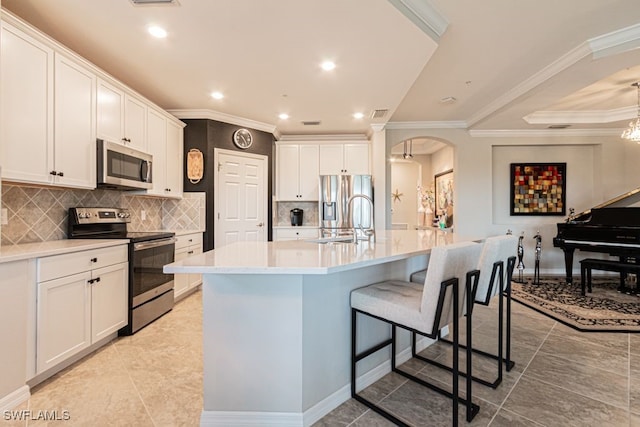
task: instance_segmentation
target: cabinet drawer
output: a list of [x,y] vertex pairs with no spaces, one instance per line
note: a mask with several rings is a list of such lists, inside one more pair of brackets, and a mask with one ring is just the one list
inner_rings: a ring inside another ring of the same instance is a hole
[[303,239],[318,238],[318,228],[284,228],[274,230],[274,240],[288,240]]
[[41,282],[78,273],[119,263],[127,262],[128,258],[128,250],[127,245],[121,245],[104,248],[39,258],[37,262],[37,281]]
[[202,245],[202,233],[194,233],[190,234],[177,236],[176,237],[175,249],[179,249],[194,245]]

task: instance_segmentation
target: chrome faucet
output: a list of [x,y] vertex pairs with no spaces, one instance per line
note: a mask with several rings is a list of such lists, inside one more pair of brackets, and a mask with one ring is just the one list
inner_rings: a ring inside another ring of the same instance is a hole
[[[362,194],[355,194],[350,197],[347,204],[350,219],[352,217],[352,213],[351,209],[352,201],[357,198],[362,198],[368,201],[370,205],[370,228],[364,229],[360,223],[358,226],[367,240],[375,242],[374,217],[374,209],[373,200],[369,196]],[[353,242],[357,244],[358,238],[357,229],[354,224],[353,231]]]

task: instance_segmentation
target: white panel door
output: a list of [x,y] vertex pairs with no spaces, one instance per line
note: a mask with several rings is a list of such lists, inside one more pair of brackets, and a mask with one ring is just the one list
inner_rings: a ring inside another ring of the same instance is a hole
[[299,192],[300,196],[299,200],[312,201],[317,201],[319,196],[319,145],[300,145],[299,158],[299,185],[300,187]]
[[215,230],[214,248],[238,241],[266,241],[267,233],[267,156],[235,152],[226,150],[216,150],[215,155],[218,167],[214,192],[215,196],[214,202],[217,215]]
[[370,174],[369,159],[369,148],[368,144],[344,144],[344,170],[349,174],[359,175],[360,174]]
[[92,305],[91,319],[91,330],[92,344],[114,332],[127,325],[128,317],[128,263],[122,263],[94,270],[92,273],[91,294]]

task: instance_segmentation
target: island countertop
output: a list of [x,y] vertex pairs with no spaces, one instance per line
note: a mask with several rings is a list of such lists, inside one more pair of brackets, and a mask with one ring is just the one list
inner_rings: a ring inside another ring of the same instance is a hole
[[308,240],[265,242],[238,242],[164,266],[165,273],[241,274],[329,274],[383,263],[429,253],[432,247],[477,239],[460,236],[454,233],[433,229],[431,230],[384,230],[377,233],[375,242],[362,241],[355,244],[349,242],[323,244]]

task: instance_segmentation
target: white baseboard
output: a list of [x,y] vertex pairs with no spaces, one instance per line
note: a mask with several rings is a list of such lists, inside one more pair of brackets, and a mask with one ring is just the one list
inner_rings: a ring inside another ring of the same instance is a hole
[[13,409],[25,402],[30,398],[30,389],[26,384],[18,389],[4,397],[0,401],[0,412],[2,412]]
[[[213,427],[255,427],[259,426],[300,427],[310,426],[316,422],[343,403],[351,398],[351,385],[347,384],[303,413],[246,412],[210,411],[201,411],[200,426]],[[391,361],[387,360],[357,378],[358,392],[373,384],[391,371]],[[407,362],[412,356],[410,346],[396,356],[397,365]],[[423,337],[416,342],[416,350],[420,351],[432,344],[434,340]]]

